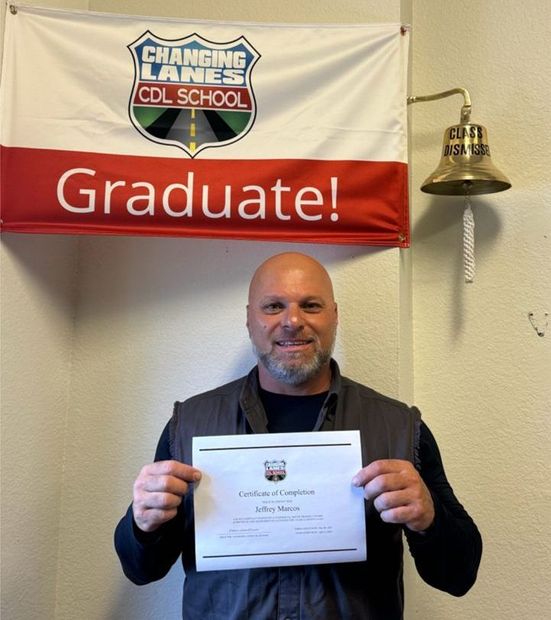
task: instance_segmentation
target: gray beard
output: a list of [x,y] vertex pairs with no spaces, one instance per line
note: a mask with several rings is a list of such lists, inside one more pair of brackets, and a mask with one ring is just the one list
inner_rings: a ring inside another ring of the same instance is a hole
[[299,386],[316,377],[322,369],[331,359],[332,351],[330,350],[323,351],[319,350],[309,362],[301,364],[300,366],[288,365],[283,361],[275,359],[270,352],[266,353],[260,353],[253,343],[253,350],[257,358],[262,364],[273,378],[288,385]]

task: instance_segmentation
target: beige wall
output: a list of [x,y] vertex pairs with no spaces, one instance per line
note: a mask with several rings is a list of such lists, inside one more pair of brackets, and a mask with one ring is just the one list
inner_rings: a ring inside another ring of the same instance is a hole
[[51,238],[29,235],[18,238],[7,236],[2,239],[1,270],[1,538],[1,617],[18,619],[53,618],[56,591],[60,509],[65,430],[72,355],[73,297],[75,282],[76,246],[72,238]]
[[[414,2],[413,94],[431,94],[455,86],[468,87],[473,101],[472,120],[487,127],[494,162],[510,177],[514,188],[506,192],[474,198],[477,272],[474,284],[462,284],[461,241],[462,198],[430,197],[418,191],[413,192],[414,396],[439,439],[449,474],[462,500],[470,507],[481,528],[486,546],[478,583],[461,605],[439,593],[415,588],[418,611],[412,618],[461,618],[506,620],[551,617],[551,598],[549,594],[551,486],[551,329],[541,338],[533,330],[526,315],[533,310],[541,323],[544,311],[551,312],[551,246],[549,108],[551,81],[546,54],[551,5],[544,1],[493,0],[458,2],[443,0]],[[436,166],[444,128],[458,122],[462,98],[457,96],[442,101],[412,105],[413,186],[417,188]]]
[[[460,279],[461,200],[427,197],[415,189],[436,164],[444,127],[457,122],[461,100],[457,98],[412,107],[413,249],[408,252],[355,247],[309,246],[302,248],[325,262],[333,275],[342,315],[336,354],[346,373],[383,391],[411,400],[412,394],[437,435],[453,485],[480,524],[487,545],[479,582],[466,598],[458,601],[428,588],[409,570],[407,580],[408,618],[439,620],[538,618],[551,611],[547,589],[551,537],[544,527],[549,509],[549,334],[540,339],[530,327],[526,313],[549,311],[549,213],[543,198],[549,159],[545,143],[549,86],[544,55],[543,24],[550,20],[547,2],[535,0],[525,8],[506,0],[337,2],[324,0],[263,2],[131,2],[40,0],[42,5],[199,18],[299,22],[413,21],[412,92],[424,94],[460,85],[471,89],[475,119],[488,127],[496,163],[513,179],[513,191],[475,199],[478,273],[474,284],[465,286]],[[2,616],[14,620],[108,620],[158,618],[161,603],[163,620],[179,618],[181,572],[178,567],[161,583],[138,589],[123,578],[112,549],[112,529],[130,500],[131,484],[140,466],[153,455],[154,445],[175,401],[241,374],[252,362],[244,326],[244,298],[250,273],[263,257],[296,245],[184,239],[83,238],[5,235],[2,241]]]

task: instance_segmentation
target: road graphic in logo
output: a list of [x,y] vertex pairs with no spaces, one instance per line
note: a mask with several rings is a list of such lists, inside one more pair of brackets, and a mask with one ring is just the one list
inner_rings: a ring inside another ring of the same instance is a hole
[[180,147],[192,158],[208,147],[221,147],[235,142],[245,136],[253,126],[256,115],[256,103],[250,80],[252,68],[260,56],[244,37],[225,43],[216,43],[205,39],[195,33],[179,40],[168,40],[160,38],[148,31],[128,47],[132,54],[135,70],[134,82],[129,104],[129,115],[133,124],[140,133],[153,142]]

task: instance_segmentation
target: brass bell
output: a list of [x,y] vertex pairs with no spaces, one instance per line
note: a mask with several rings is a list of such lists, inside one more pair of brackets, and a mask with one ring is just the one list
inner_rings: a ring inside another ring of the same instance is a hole
[[474,281],[475,266],[474,261],[474,218],[470,203],[471,195],[492,193],[508,190],[511,186],[510,180],[493,165],[485,127],[470,122],[471,100],[468,91],[463,88],[455,88],[430,95],[408,97],[407,105],[418,102],[433,101],[457,94],[461,94],[465,100],[461,109],[460,124],[447,128],[444,134],[442,154],[439,166],[422,184],[421,190],[427,193],[442,195],[464,195],[465,207],[463,217],[464,231],[463,246],[464,252],[465,282],[470,283]]
[[426,193],[442,195],[486,194],[503,191],[510,188],[511,184],[507,177],[493,165],[489,148],[486,127],[468,122],[462,122],[446,129],[444,134],[441,160],[437,168],[425,181],[420,188]]

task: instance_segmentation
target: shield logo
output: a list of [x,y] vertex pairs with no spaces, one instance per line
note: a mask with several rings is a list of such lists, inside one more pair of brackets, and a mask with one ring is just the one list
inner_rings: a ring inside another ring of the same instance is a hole
[[273,460],[264,462],[265,470],[265,478],[270,481],[275,482],[285,479],[286,475],[286,464],[285,460]]
[[217,43],[207,40],[195,33],[178,40],[166,40],[147,31],[128,47],[133,57],[135,71],[133,88],[129,101],[129,115],[133,124],[142,135],[153,142],[179,147],[193,158],[204,149],[229,145],[244,137],[253,126],[256,115],[256,102],[251,83],[251,70],[260,56],[244,37],[225,43]]

